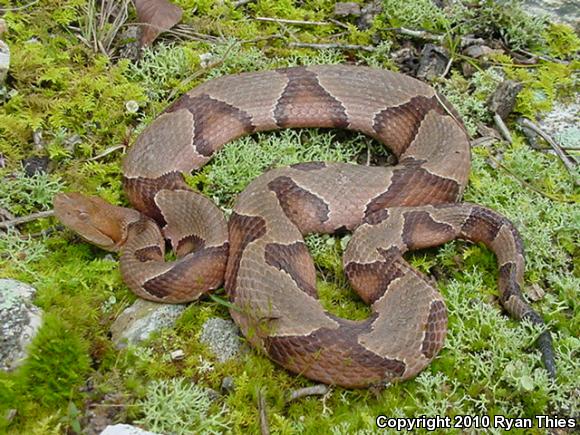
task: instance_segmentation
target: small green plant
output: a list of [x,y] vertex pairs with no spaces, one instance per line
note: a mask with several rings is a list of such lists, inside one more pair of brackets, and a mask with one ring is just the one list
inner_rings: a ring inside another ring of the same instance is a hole
[[128,17],[128,7],[131,1],[127,0],[118,1],[108,0],[98,2],[94,0],[88,0],[87,4],[81,4],[78,10],[80,20],[81,40],[96,53],[101,53],[107,55],[112,55],[113,42],[122,28]]
[[81,413],[75,404],[71,400],[67,408],[67,415],[61,418],[61,422],[67,426],[74,434],[81,434],[81,425],[80,421]]

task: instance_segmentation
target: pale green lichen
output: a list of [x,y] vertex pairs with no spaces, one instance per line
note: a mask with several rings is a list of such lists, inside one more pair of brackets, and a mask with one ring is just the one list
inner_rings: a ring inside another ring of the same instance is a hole
[[216,411],[210,412],[213,402],[207,390],[180,378],[175,378],[168,380],[153,381],[147,386],[145,397],[138,402],[139,409],[144,416],[135,423],[143,424],[151,431],[161,433],[171,433],[179,435],[204,433],[211,434],[217,434],[222,433],[230,428],[225,417],[226,409],[222,407]]
[[0,208],[7,210],[16,215],[24,215],[40,210],[45,211],[52,208],[52,201],[55,194],[63,190],[64,184],[61,178],[57,175],[51,175],[44,172],[38,172],[31,176],[26,175],[23,170],[19,170],[12,173],[0,172],[4,178],[2,183],[0,183]]

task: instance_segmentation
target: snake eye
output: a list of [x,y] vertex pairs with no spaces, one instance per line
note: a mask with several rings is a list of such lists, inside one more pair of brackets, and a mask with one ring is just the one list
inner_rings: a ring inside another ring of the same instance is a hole
[[90,218],[89,214],[85,212],[79,212],[79,214],[78,216],[81,221],[88,221]]

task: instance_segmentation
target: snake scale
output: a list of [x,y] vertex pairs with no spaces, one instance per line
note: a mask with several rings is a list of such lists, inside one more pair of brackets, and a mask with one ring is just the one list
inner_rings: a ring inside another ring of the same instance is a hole
[[[123,181],[126,194],[136,210],[113,206],[98,198],[75,193],[61,194],[54,199],[57,217],[89,241],[107,250],[120,251],[121,272],[126,283],[138,296],[155,301],[173,303],[190,301],[224,284],[233,307],[229,311],[249,342],[288,370],[322,382],[354,388],[412,378],[435,357],[443,345],[447,327],[447,310],[441,295],[425,276],[411,267],[402,257],[406,251],[434,246],[458,238],[485,243],[496,255],[499,268],[498,284],[501,304],[515,318],[543,324],[541,317],[524,301],[521,291],[524,268],[523,246],[518,232],[508,220],[490,209],[459,201],[467,183],[470,166],[469,139],[454,109],[428,85],[402,74],[367,67],[335,66],[298,67],[228,76],[208,81],[188,92],[166,109],[136,140],[123,162]],[[302,127],[328,127],[359,131],[385,144],[399,160],[392,167],[371,167],[341,163],[309,162],[271,170],[258,177],[239,195],[228,223],[213,202],[188,188],[182,176],[203,166],[224,144],[243,135],[260,131]],[[364,321],[344,320],[324,310],[317,297],[315,266],[302,237],[311,232],[331,233],[356,230],[344,256],[344,269],[355,291],[372,307],[372,314]],[[548,372],[555,374],[554,356],[548,330],[537,340]],[[178,256],[174,262],[164,261],[166,239]]]

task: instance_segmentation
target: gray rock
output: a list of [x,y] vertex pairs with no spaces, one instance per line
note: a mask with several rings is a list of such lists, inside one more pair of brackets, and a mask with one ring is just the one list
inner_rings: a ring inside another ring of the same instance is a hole
[[222,381],[220,389],[223,394],[227,394],[231,393],[235,391],[235,382],[232,376],[226,376]]
[[152,432],[147,431],[132,425],[126,424],[118,424],[114,425],[109,425],[102,431],[100,435],[160,435],[160,434]]
[[170,357],[172,361],[179,361],[184,359],[185,358],[185,354],[183,350],[181,348],[170,353]]
[[580,10],[577,1],[565,0],[524,0],[523,6],[528,13],[541,16],[546,15],[552,19],[559,22],[568,24],[577,29],[579,27],[580,19]]
[[357,16],[361,16],[361,9],[360,4],[353,2],[339,2],[334,5],[334,10],[333,14],[336,16],[350,16],[348,15]]
[[427,80],[431,80],[442,75],[445,71],[450,58],[446,50],[433,44],[425,44],[425,45],[420,55],[419,64],[417,72],[417,78]]
[[376,16],[383,11],[383,5],[382,1],[378,0],[372,0],[364,5],[361,10],[360,16],[357,21],[357,27],[362,30],[365,30],[370,28]]
[[219,318],[213,318],[206,321],[202,328],[201,341],[209,346],[210,350],[214,353],[220,362],[225,362],[237,355],[240,351],[241,347],[241,342],[239,336],[239,329],[232,321]]
[[521,83],[510,80],[505,80],[499,84],[494,92],[488,99],[487,103],[489,110],[493,113],[497,113],[504,121],[512,111],[515,105],[517,96],[524,86]]
[[488,57],[488,56],[496,54],[502,54],[505,52],[500,49],[493,49],[485,45],[474,44],[476,45],[469,45],[464,49],[464,53],[468,56],[474,58]]
[[135,303],[126,309],[120,314],[111,327],[112,339],[115,345],[119,349],[123,348],[130,344],[136,344],[146,339],[155,331],[164,328],[172,326],[185,309],[186,304],[162,304],[144,300],[139,298]]
[[555,102],[552,111],[545,115],[541,121],[540,126],[557,141],[563,147],[576,148],[580,148],[580,124],[577,122],[580,117],[580,95],[577,94],[574,102],[568,103]]
[[0,370],[11,370],[19,366],[27,356],[27,347],[36,334],[42,322],[42,310],[32,304],[32,298],[37,290],[27,284],[11,279],[0,279]]
[[0,40],[0,84],[3,83],[7,75],[10,65],[10,50],[8,46],[4,41]]

